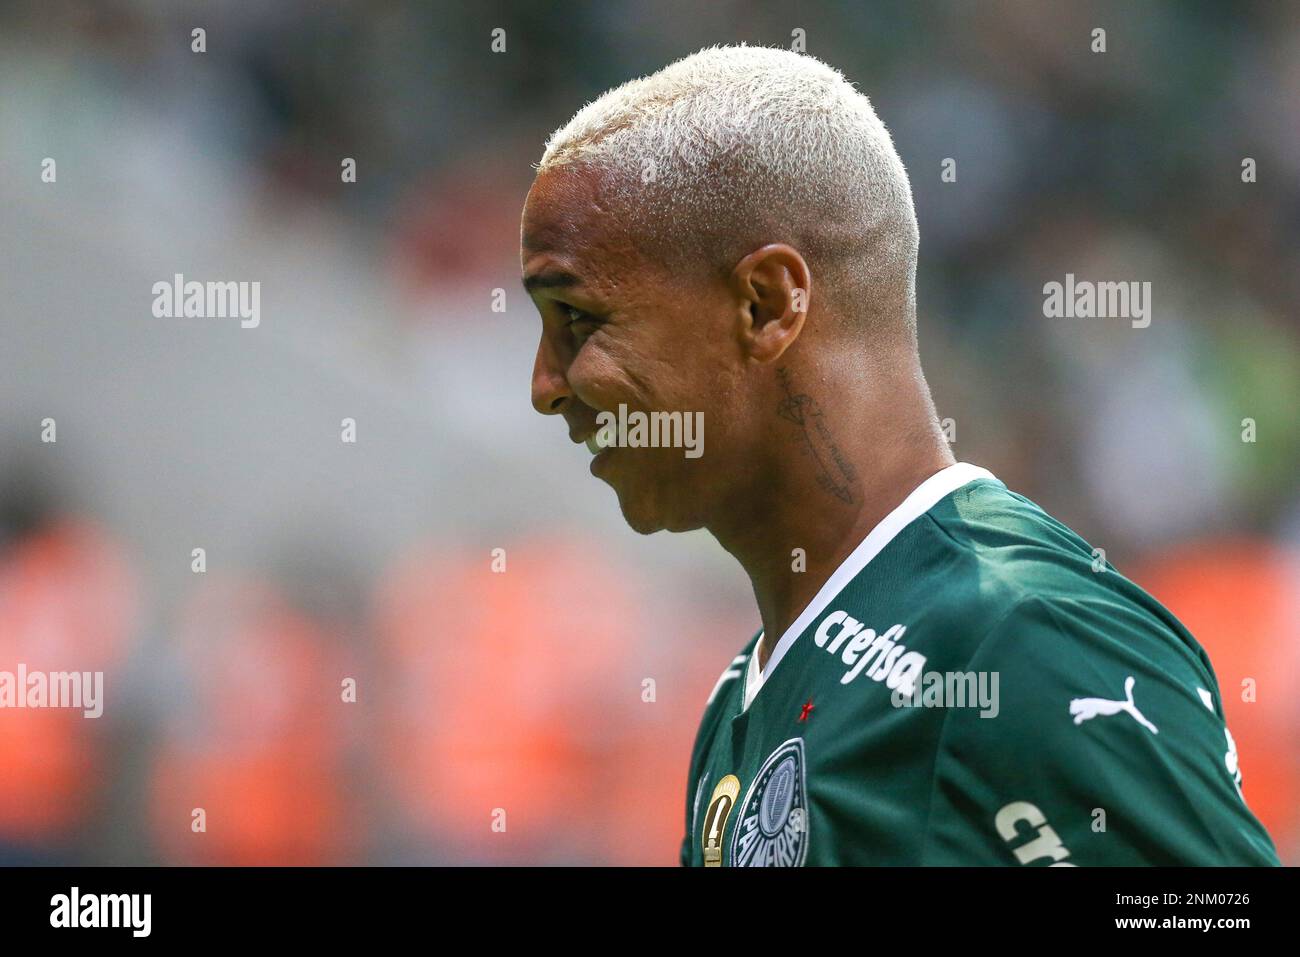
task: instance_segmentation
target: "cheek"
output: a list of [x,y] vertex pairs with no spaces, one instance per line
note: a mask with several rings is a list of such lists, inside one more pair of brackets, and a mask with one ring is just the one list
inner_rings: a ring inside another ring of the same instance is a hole
[[719,389],[718,346],[706,340],[697,314],[643,304],[624,309],[618,327],[609,332],[596,331],[575,355],[567,372],[570,385],[581,400],[594,407],[613,410],[620,402],[632,409],[674,411],[706,410]]
[[629,368],[629,361],[634,361],[634,357],[622,356],[609,348],[609,344],[594,336],[575,356],[568,370],[568,381],[576,396],[591,408],[612,410],[620,403],[635,405],[638,396],[636,368]]

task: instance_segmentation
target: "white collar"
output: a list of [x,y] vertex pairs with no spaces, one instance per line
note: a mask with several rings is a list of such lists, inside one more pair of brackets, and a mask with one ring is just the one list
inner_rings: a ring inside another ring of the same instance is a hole
[[836,596],[853,580],[872,559],[910,523],[928,511],[949,494],[968,483],[981,478],[996,479],[988,470],[966,463],[957,463],[939,471],[923,482],[876,526],[832,574],[805,609],[780,638],[761,673],[758,667],[759,648],[763,639],[762,632],[754,644],[747,667],[742,697],[742,711],[748,709],[758,691],[795,641]]

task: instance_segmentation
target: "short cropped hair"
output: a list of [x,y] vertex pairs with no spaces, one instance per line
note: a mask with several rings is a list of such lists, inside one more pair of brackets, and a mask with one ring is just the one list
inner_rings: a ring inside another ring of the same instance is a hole
[[606,171],[621,216],[643,241],[656,243],[671,260],[707,260],[709,268],[730,270],[745,254],[767,242],[787,242],[803,253],[814,275],[814,296],[840,285],[847,297],[872,297],[901,305],[904,327],[915,337],[914,287],[918,232],[908,177],[889,134],[867,98],[836,69],[810,56],[783,49],[743,46],[710,47],[675,62],[653,74],[624,83],[585,106],[549,137],[538,170],[580,165]]

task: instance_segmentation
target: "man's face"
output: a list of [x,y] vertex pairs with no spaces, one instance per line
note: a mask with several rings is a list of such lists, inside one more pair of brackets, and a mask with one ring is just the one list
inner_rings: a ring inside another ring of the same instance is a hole
[[721,494],[729,438],[728,407],[737,400],[734,385],[740,366],[740,353],[731,334],[735,307],[723,280],[675,275],[643,254],[602,197],[600,177],[586,170],[562,169],[541,173],[531,189],[523,213],[521,261],[524,281],[542,317],[542,331],[532,377],[532,401],[539,413],[564,416],[572,441],[583,442],[598,433],[598,413],[617,415],[621,404],[631,413],[679,412],[695,424],[704,419],[703,454],[688,458],[683,447],[608,447],[594,456],[590,471],[615,488],[625,519],[638,532],[697,529],[706,523],[711,505]]

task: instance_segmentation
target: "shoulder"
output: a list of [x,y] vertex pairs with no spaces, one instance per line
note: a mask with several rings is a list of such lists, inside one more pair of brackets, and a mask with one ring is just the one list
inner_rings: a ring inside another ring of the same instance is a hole
[[984,480],[963,487],[926,515],[930,525],[922,534],[947,543],[940,562],[952,587],[940,589],[936,608],[968,635],[971,655],[998,656],[1077,654],[1098,660],[1158,662],[1188,680],[1214,681],[1207,655],[1177,619],[1154,598],[1123,575],[1107,559],[1106,554],[1026,498],[1008,490],[1000,481]]
[[1124,617],[1066,597],[1030,596],[1012,605],[983,638],[966,668],[997,688],[997,720],[989,722],[960,719],[946,722],[942,745],[968,754],[982,753],[997,761],[1023,758],[1032,752],[1034,764],[1064,779],[1087,779],[1101,760],[1123,763],[1126,775],[1136,778],[1176,765],[1223,773],[1226,735],[1218,686],[1208,662],[1155,618],[1138,615]]
[[[999,846],[1050,825],[1055,857],[1078,863],[1215,864],[1272,863],[1277,859],[1267,835],[1244,803],[1235,745],[1227,730],[1214,674],[1175,637],[1148,623],[1104,628],[1068,600],[1050,596],[1026,598],[1012,606],[981,642],[968,667],[994,689],[993,707],[981,712],[953,708],[945,716],[937,750],[932,804],[936,851],[959,853],[966,838],[953,821],[971,819],[983,838]],[[1037,855],[1036,845],[1017,846],[1013,853],[1024,863]]]
[[1018,597],[998,615],[980,640],[970,661],[971,668],[997,670],[1011,680],[1032,681],[1036,689],[1075,689],[1087,693],[1091,684],[1109,684],[1133,676],[1164,687],[1178,688],[1181,697],[1199,705],[1204,697],[1196,688],[1218,695],[1217,683],[1206,654],[1185,630],[1124,596],[1078,589]]

